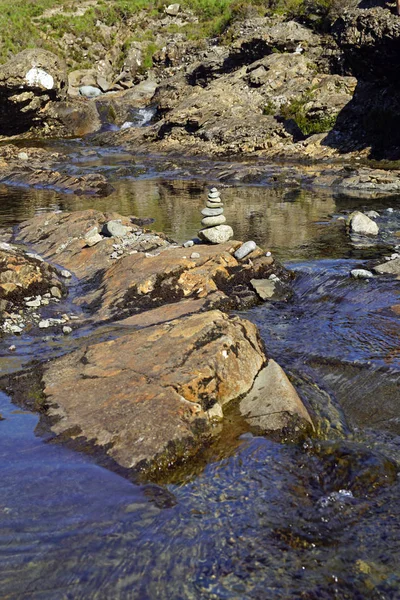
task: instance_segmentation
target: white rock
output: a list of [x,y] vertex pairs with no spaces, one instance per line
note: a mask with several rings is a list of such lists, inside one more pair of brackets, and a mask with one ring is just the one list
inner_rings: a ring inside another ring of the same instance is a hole
[[17,156],[18,159],[25,161],[27,161],[29,158],[28,154],[25,152],[19,152]]
[[235,251],[234,256],[236,259],[240,260],[244,258],[249,254],[255,250],[257,246],[255,242],[251,240],[252,241],[248,241],[243,244]]
[[194,246],[194,242],[193,240],[189,240],[183,244],[183,247],[188,248]]
[[361,212],[357,211],[350,215],[349,220],[350,230],[354,233],[362,235],[377,235],[379,231],[378,225],[371,219],[366,215]]
[[223,243],[227,241],[233,237],[233,229],[228,225],[217,225],[219,226],[203,229],[199,231],[199,236],[202,240],[207,241],[214,244],[218,244]]
[[67,270],[64,269],[60,271],[60,275],[64,278],[71,278],[72,276],[72,274]]
[[192,259],[198,259],[200,258],[200,254],[196,252],[193,252],[190,257]]
[[64,326],[62,330],[64,335],[67,335],[71,333],[72,332],[72,328],[68,326]]
[[368,217],[374,219],[379,217],[380,216],[379,213],[373,210],[370,210],[365,213]]
[[353,278],[360,279],[368,279],[373,278],[373,273],[367,270],[363,269],[352,269],[350,273]]
[[45,319],[46,320],[41,320],[38,325],[40,329],[41,328],[46,328],[50,327],[51,324],[49,320]]
[[180,4],[176,3],[172,4],[171,4],[165,7],[165,13],[170,16],[177,16],[180,10]]
[[54,80],[52,76],[42,69],[37,67],[32,67],[25,76],[25,79],[28,85],[32,87],[41,87],[45,89],[53,89],[54,85]]

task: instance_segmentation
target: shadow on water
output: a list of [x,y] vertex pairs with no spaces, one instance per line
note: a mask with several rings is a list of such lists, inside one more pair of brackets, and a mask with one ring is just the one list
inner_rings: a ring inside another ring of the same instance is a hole
[[[159,485],[139,486],[97,465],[88,454],[78,454],[39,435],[38,416],[17,409],[3,393],[0,398],[0,479],[0,574],[1,596],[11,600],[103,600],[190,599],[365,600],[398,599],[400,592],[400,528],[399,481],[395,464],[400,464],[398,420],[400,359],[398,282],[381,277],[365,282],[349,278],[350,269],[365,265],[364,259],[382,254],[400,228],[398,211],[386,213],[395,200],[374,201],[381,212],[382,235],[371,247],[353,245],[338,214],[365,207],[365,199],[342,200],[327,193],[300,192],[244,187],[223,190],[227,218],[239,239],[253,239],[289,263],[296,273],[294,300],[288,303],[266,304],[244,315],[258,324],[269,351],[289,372],[299,391],[326,422],[322,441],[306,441],[303,446],[285,445],[252,434],[236,420],[202,456],[197,464],[187,465]],[[155,226],[181,242],[197,234],[206,182],[164,179],[123,179],[107,199],[75,197],[54,192],[1,188],[0,218],[3,225],[10,227],[40,211],[94,208],[156,218]],[[46,339],[33,335],[25,339],[13,338],[17,352],[10,356],[4,339],[2,366],[12,372],[33,358],[47,359],[74,348],[85,329],[67,339],[55,332]],[[99,338],[116,333],[107,328],[91,334]]]

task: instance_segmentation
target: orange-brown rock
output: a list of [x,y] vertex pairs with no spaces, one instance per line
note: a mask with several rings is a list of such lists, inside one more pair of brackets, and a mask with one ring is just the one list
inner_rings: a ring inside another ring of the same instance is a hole
[[61,289],[63,285],[57,278],[55,268],[33,256],[29,256],[15,247],[4,244],[0,251],[0,321],[3,316],[5,310],[17,310],[25,297],[49,292],[50,288],[55,285]]
[[134,469],[151,466],[171,464],[180,457],[190,454],[210,434],[210,425],[206,411],[217,403],[221,406],[251,389],[255,377],[266,361],[261,341],[254,325],[237,317],[230,318],[219,311],[210,311],[134,331],[110,341],[84,347],[52,362],[44,367],[43,380],[48,415],[52,417],[52,429],[55,434],[84,440],[100,448],[120,466]]
[[[191,249],[173,245],[161,234],[143,230],[132,223],[129,218],[114,214],[106,214],[93,210],[79,212],[38,216],[22,224],[18,239],[31,244],[47,258],[69,269],[85,283],[85,291],[77,296],[75,301],[89,310],[96,319],[105,320],[126,318],[130,315],[187,298],[193,299],[208,298],[214,307],[229,309],[238,308],[260,302],[250,285],[250,279],[266,277],[277,272],[285,278],[288,274],[258,247],[251,257],[239,262],[232,254],[240,246],[240,242],[231,241],[216,245],[200,244]],[[94,227],[100,230],[106,221],[117,219],[132,230],[128,237],[120,243],[122,255],[117,259],[111,258],[116,238],[105,238],[95,245],[88,248],[84,235]]]

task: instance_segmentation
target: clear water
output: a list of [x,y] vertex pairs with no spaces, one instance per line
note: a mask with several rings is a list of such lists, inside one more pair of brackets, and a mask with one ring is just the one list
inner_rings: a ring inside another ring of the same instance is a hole
[[[262,305],[245,315],[257,324],[271,354],[287,369],[310,408],[324,417],[323,443],[310,442],[301,447],[278,444],[265,438],[243,434],[234,418],[228,423],[223,443],[216,444],[191,468],[183,469],[163,484],[136,485],[98,466],[90,456],[78,454],[45,438],[37,417],[12,404],[6,394],[0,394],[0,447],[0,597],[10,599],[242,599],[400,599],[400,481],[391,465],[400,462],[399,413],[399,282],[387,279],[357,282],[348,276],[351,267],[363,266],[368,258],[387,253],[386,246],[395,244],[400,228],[399,199],[374,200],[338,198],[327,192],[290,191],[244,186],[223,190],[227,219],[239,239],[253,239],[272,251],[296,271],[294,300],[288,304]],[[207,179],[181,173],[179,179],[166,167],[162,174],[122,153],[62,146],[71,153],[71,170],[99,169],[112,174],[116,192],[104,199],[77,197],[50,191],[0,187],[0,220],[5,238],[12,227],[40,211],[94,208],[155,218],[154,227],[167,232],[180,242],[193,237],[198,229]],[[12,372],[32,358],[47,358],[74,347],[74,338],[52,337],[2,340],[2,372]],[[373,208],[381,211],[382,236],[370,247],[350,242],[338,215],[355,208]],[[8,351],[10,342],[18,345],[15,354]]]

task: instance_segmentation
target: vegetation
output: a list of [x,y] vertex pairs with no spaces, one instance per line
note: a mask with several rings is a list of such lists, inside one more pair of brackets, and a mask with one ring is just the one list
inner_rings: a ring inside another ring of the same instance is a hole
[[289,103],[282,106],[281,107],[279,112],[281,117],[294,120],[304,136],[330,131],[335,124],[337,115],[328,116],[323,113],[320,115],[311,115],[307,112],[306,107],[307,103],[312,99],[312,92],[311,90],[299,98],[294,99]]
[[[98,28],[96,24],[99,20],[107,25],[122,24],[144,9],[153,16],[163,16],[166,0],[20,0],[0,0],[0,62],[7,60],[11,55],[29,47],[39,46],[52,50],[57,49],[57,41],[66,33],[71,33],[82,38],[88,37],[95,43]],[[182,7],[193,11],[199,17],[199,24],[190,24],[178,30],[183,33],[190,39],[199,39],[221,34],[230,23],[239,17],[270,13],[279,13],[311,23],[315,26],[323,27],[337,4],[346,0],[181,0]]]

